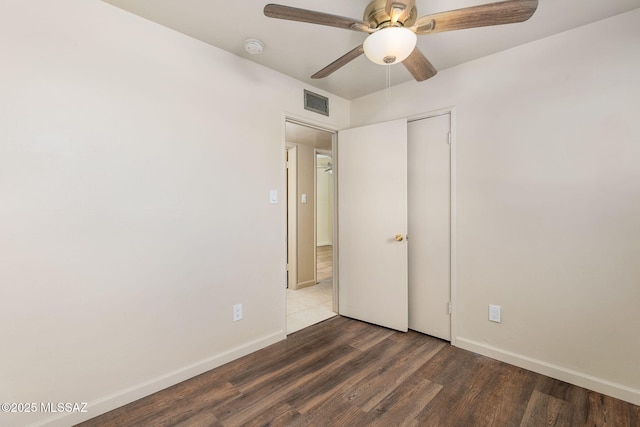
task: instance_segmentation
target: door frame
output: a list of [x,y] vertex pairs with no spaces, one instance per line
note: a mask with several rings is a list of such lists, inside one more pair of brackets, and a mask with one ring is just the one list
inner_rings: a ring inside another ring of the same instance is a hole
[[287,275],[285,288],[291,287],[296,288],[297,274],[297,197],[290,197],[297,194],[297,144],[296,146],[285,149],[286,156],[285,159],[286,175],[285,195],[284,199],[286,204],[285,216],[286,224],[286,262]]
[[457,111],[455,106],[452,106],[407,117],[407,122],[409,122],[431,118],[448,114],[450,115],[450,189],[450,276],[451,320],[450,341],[451,345],[456,346],[458,315],[457,269]]
[[[339,129],[325,123],[314,121],[308,118],[285,112],[282,116],[281,123],[281,182],[280,186],[281,190],[281,194],[287,195],[287,150],[286,129],[287,123],[303,126],[332,134],[331,150],[324,150],[330,152],[333,160],[334,168],[334,192],[333,215],[333,270],[332,286],[333,290],[333,311],[338,313],[337,268],[337,187],[336,164],[336,151],[337,133]],[[287,282],[289,275],[287,267],[288,251],[288,220],[287,216],[288,210],[287,202],[281,204],[282,231],[283,229],[282,247],[281,251],[283,257],[284,285],[282,286],[284,305],[284,337],[287,338]],[[314,231],[314,244],[316,239]],[[283,198],[287,201],[287,196]]]

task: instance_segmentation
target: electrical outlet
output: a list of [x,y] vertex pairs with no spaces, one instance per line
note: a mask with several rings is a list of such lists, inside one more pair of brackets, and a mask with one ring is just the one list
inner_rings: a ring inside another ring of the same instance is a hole
[[501,323],[501,307],[496,305],[489,305],[489,320],[494,322]]
[[237,321],[242,319],[243,317],[243,313],[242,304],[237,304],[233,306],[233,321]]

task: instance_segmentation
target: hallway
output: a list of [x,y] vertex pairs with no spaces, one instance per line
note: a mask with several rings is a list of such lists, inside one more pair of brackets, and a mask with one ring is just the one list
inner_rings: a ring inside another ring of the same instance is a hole
[[333,310],[333,289],[332,246],[322,246],[317,248],[317,284],[309,287],[297,290],[287,289],[287,335],[337,315]]

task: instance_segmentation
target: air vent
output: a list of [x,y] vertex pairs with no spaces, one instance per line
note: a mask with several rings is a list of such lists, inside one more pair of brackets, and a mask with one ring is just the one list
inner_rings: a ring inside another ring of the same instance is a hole
[[304,89],[304,109],[311,111],[328,116],[329,116],[329,107],[328,98],[309,91]]

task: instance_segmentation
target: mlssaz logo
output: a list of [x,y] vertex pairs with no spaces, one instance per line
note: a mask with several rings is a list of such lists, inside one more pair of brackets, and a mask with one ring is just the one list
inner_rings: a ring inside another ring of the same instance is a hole
[[75,403],[68,402],[64,403],[64,402],[53,403],[53,402],[40,403],[40,412],[57,413],[87,413],[87,402],[73,402]]

